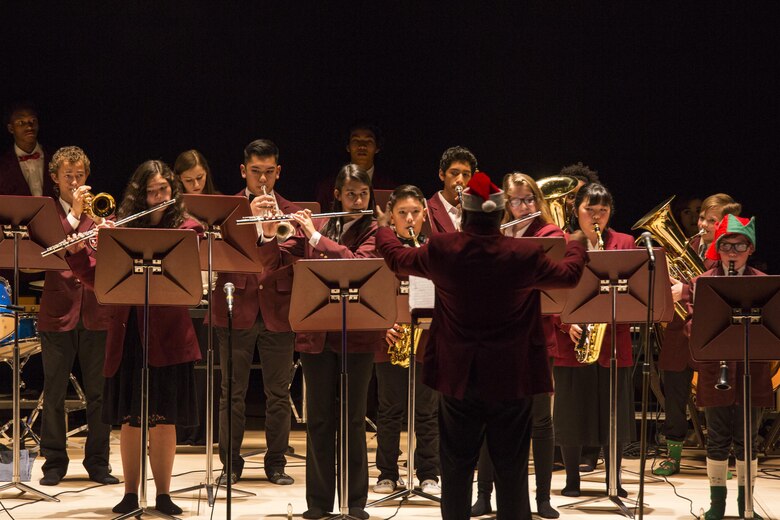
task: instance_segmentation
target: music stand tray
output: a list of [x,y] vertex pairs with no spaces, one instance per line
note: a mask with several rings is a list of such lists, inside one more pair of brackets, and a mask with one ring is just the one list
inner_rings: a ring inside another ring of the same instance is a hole
[[339,514],[330,518],[353,519],[348,512],[348,458],[347,453],[348,411],[347,330],[385,330],[394,324],[396,313],[395,289],[397,281],[395,276],[387,267],[383,259],[347,259],[301,260],[294,265],[294,278],[289,318],[292,329],[296,332],[313,331],[341,331],[341,345],[338,478]]
[[146,506],[149,371],[148,364],[149,324],[149,307],[153,305],[160,306],[194,306],[200,302],[202,287],[198,257],[198,236],[193,230],[105,228],[98,233],[100,247],[95,276],[95,294],[101,304],[144,306],[142,349],[143,357],[141,388],[141,447],[139,509],[117,517],[117,519],[136,517],[148,514],[164,518],[173,518]]

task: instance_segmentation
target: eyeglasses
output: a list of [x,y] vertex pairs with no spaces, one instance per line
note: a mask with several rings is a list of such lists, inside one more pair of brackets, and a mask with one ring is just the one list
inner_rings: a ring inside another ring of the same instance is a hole
[[35,118],[31,118],[33,119],[23,120],[16,120],[14,121],[14,125],[21,128],[27,126],[34,127],[38,124],[38,120]]
[[521,198],[517,197],[509,199],[509,206],[516,208],[521,206],[521,204],[525,204],[528,207],[535,204],[536,200],[535,196],[530,196],[526,198]]
[[728,252],[733,250],[736,252],[742,253],[747,251],[750,245],[750,244],[744,242],[734,243],[721,241],[718,245],[719,251]]

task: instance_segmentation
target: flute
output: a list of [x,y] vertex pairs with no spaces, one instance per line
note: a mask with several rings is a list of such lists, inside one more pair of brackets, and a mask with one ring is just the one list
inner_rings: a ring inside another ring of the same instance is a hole
[[506,223],[500,226],[500,231],[505,229],[513,226],[533,219],[541,215],[541,211],[536,211],[538,212],[531,213],[520,218]]
[[[259,224],[275,222],[280,222],[294,220],[293,214],[286,214],[282,215],[268,217],[266,216],[250,216],[237,219],[236,223],[240,225],[253,224]],[[369,210],[348,211],[312,214],[309,216],[313,219],[320,218],[327,218],[347,216],[356,216],[373,215],[374,211],[369,209]]]

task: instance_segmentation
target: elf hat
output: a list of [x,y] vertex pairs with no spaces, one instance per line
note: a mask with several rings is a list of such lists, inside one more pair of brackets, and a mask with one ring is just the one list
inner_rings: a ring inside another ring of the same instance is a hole
[[483,172],[476,172],[472,177],[467,187],[463,192],[463,209],[467,211],[488,213],[504,209],[505,203],[502,190],[492,183],[488,175]]
[[745,218],[736,216],[732,214],[727,214],[716,227],[714,238],[707,251],[706,257],[711,260],[720,260],[718,249],[721,239],[729,235],[737,234],[745,236],[755,248],[756,241],[755,230],[755,218]]

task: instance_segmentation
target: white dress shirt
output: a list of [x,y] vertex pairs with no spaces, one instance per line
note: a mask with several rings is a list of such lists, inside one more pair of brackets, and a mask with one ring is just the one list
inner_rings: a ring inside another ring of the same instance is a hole
[[18,158],[24,156],[37,153],[40,155],[38,159],[30,159],[19,162],[20,168],[33,196],[41,196],[43,193],[43,185],[44,163],[43,150],[38,142],[34,150],[29,154],[21,149],[15,144],[14,146],[15,152]]

